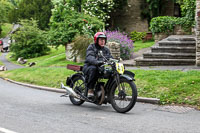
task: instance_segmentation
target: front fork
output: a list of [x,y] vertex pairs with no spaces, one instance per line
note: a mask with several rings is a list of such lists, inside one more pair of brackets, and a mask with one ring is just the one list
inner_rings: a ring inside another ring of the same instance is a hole
[[122,89],[120,85],[120,75],[118,74],[116,74],[115,78],[117,85],[119,93]]

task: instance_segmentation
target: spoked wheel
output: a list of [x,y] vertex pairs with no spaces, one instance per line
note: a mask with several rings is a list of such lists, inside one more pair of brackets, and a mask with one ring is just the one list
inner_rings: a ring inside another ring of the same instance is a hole
[[[85,92],[84,79],[80,76],[76,76],[74,79],[73,77],[73,81],[70,85],[71,88],[79,95],[79,94],[83,94],[83,96]],[[84,100],[79,99],[72,96],[70,96],[70,101],[75,105],[80,105],[84,103]]]
[[[135,83],[126,79],[120,79],[120,84],[118,85],[116,84],[112,87],[110,95],[110,101],[112,105],[112,106],[116,111],[120,113],[124,113],[130,111],[134,106],[136,102],[137,98],[137,92],[136,85],[134,84]],[[119,91],[118,87],[120,86],[121,90]]]

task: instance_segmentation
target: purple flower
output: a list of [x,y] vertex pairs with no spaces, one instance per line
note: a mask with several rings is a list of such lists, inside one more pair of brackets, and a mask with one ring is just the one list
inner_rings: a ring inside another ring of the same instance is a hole
[[114,41],[115,42],[120,43],[120,47],[121,57],[123,59],[129,59],[131,56],[133,52],[133,42],[127,35],[125,32],[122,33],[118,31],[106,31],[105,34],[106,32],[108,42]]

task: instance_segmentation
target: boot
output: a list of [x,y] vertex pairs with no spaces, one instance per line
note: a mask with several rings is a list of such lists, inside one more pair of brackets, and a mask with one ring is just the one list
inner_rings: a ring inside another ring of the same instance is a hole
[[93,89],[89,89],[88,92],[88,98],[94,97],[94,93]]

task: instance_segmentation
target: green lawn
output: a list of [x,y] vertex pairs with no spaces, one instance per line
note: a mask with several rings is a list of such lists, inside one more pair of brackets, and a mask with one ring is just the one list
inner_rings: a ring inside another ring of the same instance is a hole
[[137,52],[142,49],[145,48],[153,46],[155,43],[153,40],[151,41],[147,41],[143,43],[142,41],[138,41],[134,42],[134,52]]
[[[74,63],[73,64],[81,65],[84,63],[75,63],[71,61],[67,61],[66,58],[65,52],[65,48],[64,46],[60,46],[56,49],[51,47],[51,50],[47,55],[35,58],[29,59],[28,58],[28,62],[23,66],[28,66],[28,63],[32,62],[36,62],[35,68],[36,67],[47,67],[52,66],[50,67],[55,66],[67,66],[65,65],[70,64]],[[12,53],[10,53],[7,55],[7,59],[12,62],[16,64],[17,64],[16,60],[12,59],[14,58],[8,58],[10,57]]]
[[2,23],[2,33],[0,34],[0,38],[2,38],[6,37],[6,35],[12,30],[12,26],[14,25],[8,23],[4,23],[3,25]]

